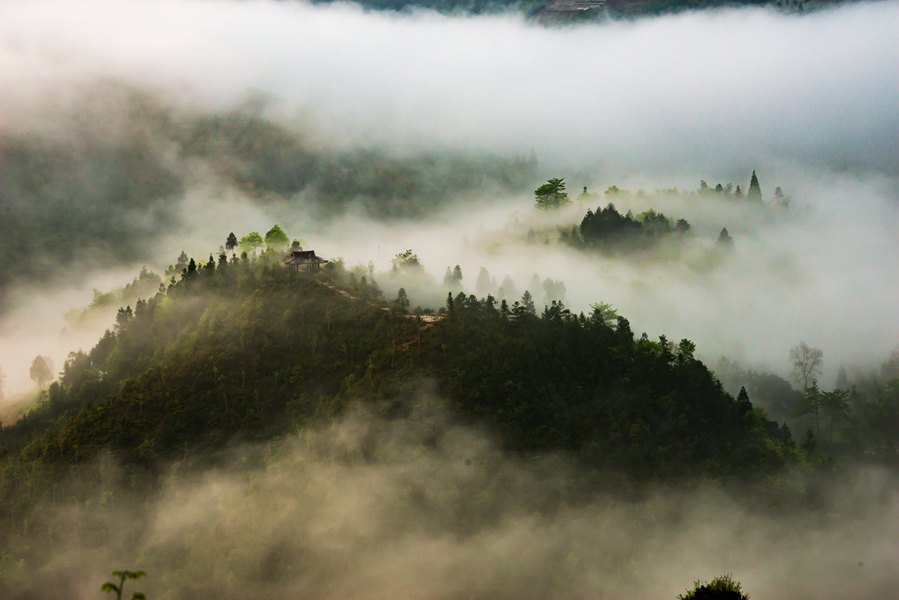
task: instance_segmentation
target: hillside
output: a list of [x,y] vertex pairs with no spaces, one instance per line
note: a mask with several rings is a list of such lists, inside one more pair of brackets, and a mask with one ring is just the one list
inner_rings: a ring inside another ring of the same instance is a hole
[[800,456],[787,434],[752,407],[745,395],[736,400],[724,392],[707,368],[693,357],[693,343],[635,338],[627,320],[602,314],[574,315],[557,302],[538,315],[528,297],[510,306],[461,294],[448,300],[444,319],[423,321],[381,301],[377,288],[344,272],[338,262],[320,274],[292,274],[265,255],[261,258],[207,263],[146,301],[119,311],[117,323],[90,351],[70,353],[59,382],[50,385],[45,403],[17,423],[0,431],[8,468],[35,460],[51,465],[78,464],[109,450],[126,463],[152,468],[175,455],[219,447],[234,439],[268,439],[313,419],[338,414],[352,398],[399,400],[418,380],[432,380],[455,412],[470,422],[485,424],[501,435],[506,447],[522,452],[569,451],[598,469],[627,472],[637,479],[716,478],[771,473]]

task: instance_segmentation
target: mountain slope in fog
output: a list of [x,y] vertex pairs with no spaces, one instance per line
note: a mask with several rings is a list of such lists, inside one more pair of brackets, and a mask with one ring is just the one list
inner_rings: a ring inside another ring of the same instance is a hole
[[[461,417],[498,431],[507,447],[525,452],[563,450],[576,453],[596,469],[627,472],[638,479],[721,478],[773,472],[802,456],[785,429],[767,421],[744,396],[734,401],[693,354],[693,343],[635,339],[625,318],[609,319],[608,314],[574,315],[555,302],[539,317],[527,297],[511,306],[460,295],[450,301],[444,316],[422,322],[404,312],[401,305],[385,305],[369,282],[357,282],[336,266],[321,276],[293,275],[265,258],[209,264],[132,309],[120,311],[117,325],[89,353],[73,352],[41,408],[1,434],[8,453],[27,461],[37,457],[51,464],[78,463],[110,450],[129,463],[151,465],[189,447],[217,447],[234,437],[261,439],[287,430],[298,422],[339,412],[352,397],[401,399],[412,382],[430,378]],[[354,286],[351,293],[334,289],[334,282]]]
[[[176,226],[184,194],[224,195],[233,191],[272,211],[291,209],[321,219],[353,209],[381,219],[419,216],[442,206],[451,199],[486,190],[520,190],[535,168],[534,161],[446,152],[399,155],[372,146],[332,152],[328,145],[264,118],[256,105],[218,114],[174,110],[152,94],[108,84],[89,89],[68,111],[49,117],[38,131],[0,133],[0,293],[14,282],[71,280],[75,271],[146,260],[152,246]],[[207,205],[215,211],[214,196]],[[5,294],[0,294],[1,309]]]

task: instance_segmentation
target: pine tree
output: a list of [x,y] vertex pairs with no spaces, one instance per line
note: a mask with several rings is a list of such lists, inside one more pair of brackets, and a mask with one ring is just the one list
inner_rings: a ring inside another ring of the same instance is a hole
[[733,239],[730,236],[726,228],[723,228],[720,233],[717,242],[718,247],[727,250],[733,249],[734,245]]
[[749,188],[746,196],[747,200],[761,202],[762,200],[762,196],[760,187],[758,179],[755,170],[753,170],[752,174]]

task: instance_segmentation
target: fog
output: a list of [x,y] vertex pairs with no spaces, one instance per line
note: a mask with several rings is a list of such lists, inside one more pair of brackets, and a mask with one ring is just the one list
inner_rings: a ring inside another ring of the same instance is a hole
[[[183,249],[198,260],[218,251],[228,233],[265,232],[274,222],[324,257],[373,268],[388,301],[404,285],[414,306],[438,309],[446,295],[443,271],[459,264],[465,279],[453,291],[480,294],[476,281],[482,266],[494,279],[490,294],[508,277],[519,295],[547,277],[565,284],[559,299],[576,312],[607,301],[640,332],[696,341],[698,356],[711,366],[722,355],[786,377],[789,348],[801,341],[824,350],[823,386],[831,386],[840,365],[873,371],[899,343],[899,52],[897,3],[856,3],[801,16],[760,9],[728,9],[549,29],[513,14],[478,16],[367,12],[352,5],[312,6],[301,2],[97,1],[0,2],[0,361],[9,395],[35,393],[27,372],[34,355],[48,355],[59,371],[69,351],[89,348],[113,321],[115,306],[87,327],[74,327],[63,314],[91,303],[94,289],[111,290],[131,281],[144,264],[162,274]],[[556,455],[524,459],[503,454],[486,433],[458,426],[425,391],[411,417],[389,422],[360,408],[332,425],[307,429],[270,446],[230,448],[213,467],[175,465],[157,497],[135,501],[111,459],[85,468],[106,481],[88,506],[61,498],[31,522],[57,537],[46,579],[73,597],[95,597],[107,571],[124,566],[150,573],[130,589],[187,596],[469,597],[673,598],[697,580],[731,572],[754,598],[886,597],[898,584],[890,560],[899,553],[894,532],[899,506],[894,481],[877,471],[853,471],[822,512],[771,516],[714,489],[649,491],[633,502],[603,490],[584,497],[577,466]],[[621,212],[653,209],[693,225],[689,245],[637,255],[608,256],[576,249],[559,240],[559,232],[611,200]],[[552,213],[536,211],[532,190],[550,177],[565,177],[573,200],[585,185],[594,196]],[[696,191],[700,181],[747,186],[754,168],[762,184],[763,205],[659,190]],[[392,257],[408,248],[418,255],[425,270],[414,277],[392,273]],[[716,253],[715,240],[724,226],[735,240],[732,254]],[[24,570],[9,589],[39,589]],[[791,196],[789,209],[775,205],[775,185]],[[607,197],[611,184],[634,193]]]
[[[500,279],[509,274],[523,292],[533,273],[565,282],[568,303],[578,311],[599,300],[613,303],[640,331],[694,339],[705,357],[729,354],[772,369],[783,368],[788,347],[802,339],[825,350],[825,366],[871,363],[886,356],[899,337],[897,326],[897,198],[899,46],[892,31],[899,12],[894,3],[855,4],[800,17],[760,9],[724,10],[561,28],[540,27],[514,15],[451,17],[421,11],[402,15],[365,12],[353,6],[260,2],[7,2],[0,6],[0,131],[7,142],[24,139],[67,148],[77,174],[24,203],[21,186],[4,185],[5,226],[51,236],[67,192],[88,222],[61,252],[81,259],[54,272],[61,251],[52,244],[31,244],[22,257],[42,266],[25,274],[31,301],[12,313],[15,327],[4,324],[1,355],[13,389],[27,386],[14,359],[29,315],[46,323],[58,299],[58,315],[74,306],[51,285],[63,275],[68,288],[111,262],[138,270],[143,263],[163,270],[183,248],[199,256],[215,251],[228,232],[267,228],[276,221],[325,255],[387,267],[393,254],[411,247],[439,281],[446,265],[461,264],[471,284],[482,265]],[[379,207],[326,223],[316,218],[314,188],[280,202],[248,195],[216,169],[215,157],[184,157],[183,143],[155,126],[184,115],[221,115],[249,105],[256,114],[300,135],[304,151],[326,154],[354,148],[384,148],[401,162],[421,151],[479,153],[509,158],[535,153],[539,162],[528,184],[563,175],[573,191],[586,184],[596,193],[612,183],[632,189],[695,189],[699,179],[747,185],[750,171],[758,168],[766,198],[781,184],[801,211],[772,224],[719,206],[653,206],[674,218],[685,217],[705,236],[725,226],[737,237],[737,258],[710,276],[698,276],[673,266],[591,260],[557,247],[525,250],[506,239],[486,247],[485,233],[528,218],[529,195],[493,189],[442,190],[450,200],[424,211],[430,219],[409,226],[371,222]],[[4,278],[13,277],[21,264],[7,251]],[[4,306],[21,296],[5,285]],[[31,335],[32,344],[51,345],[49,336]],[[122,183],[115,176],[133,171],[143,174]],[[57,365],[71,348],[57,348]],[[133,151],[112,159],[120,146]],[[80,295],[89,302],[91,283]]]
[[175,94],[179,102],[222,110],[252,91],[273,99],[272,113],[287,122],[313,129],[323,140],[341,145],[378,144],[416,148],[440,145],[505,153],[533,150],[555,167],[585,166],[615,175],[644,173],[692,180],[700,172],[735,176],[753,168],[768,170],[784,161],[880,169],[894,174],[897,163],[896,65],[895,4],[886,2],[848,6],[805,16],[783,15],[761,9],[712,11],[636,21],[547,30],[516,16],[450,17],[424,12],[404,16],[366,12],[348,5],[314,7],[299,3],[251,2],[88,2],[5,2],[2,9],[1,86],[14,91],[5,103],[4,116],[18,126],[27,125],[34,106],[46,103],[45,93],[64,106],[70,86],[94,79],[114,79]]
[[500,452],[486,434],[457,424],[441,409],[425,386],[400,420],[379,416],[377,409],[358,407],[328,426],[307,428],[269,447],[234,447],[218,458],[216,467],[174,464],[158,495],[136,500],[129,495],[126,477],[109,458],[82,467],[79,478],[100,481],[87,503],[68,503],[62,482],[55,505],[45,506],[32,528],[51,531],[58,542],[51,548],[29,548],[50,560],[40,580],[10,569],[6,585],[12,599],[51,588],[57,596],[92,599],[112,568],[139,567],[149,574],[126,588],[156,597],[182,598],[204,596],[227,598],[298,596],[345,598],[673,598],[700,579],[731,571],[753,598],[886,598],[897,583],[893,561],[899,549],[894,531],[899,505],[895,486],[882,472],[859,473],[827,496],[828,511],[766,515],[767,509],[711,488],[657,490],[626,501],[613,486],[585,496],[576,466],[555,455],[520,459]]

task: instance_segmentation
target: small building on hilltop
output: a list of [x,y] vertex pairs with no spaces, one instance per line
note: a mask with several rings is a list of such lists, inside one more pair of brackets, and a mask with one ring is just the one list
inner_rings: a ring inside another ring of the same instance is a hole
[[281,261],[288,266],[289,270],[294,273],[302,271],[311,272],[318,272],[321,265],[327,263],[327,260],[317,256],[313,250],[292,249]]

